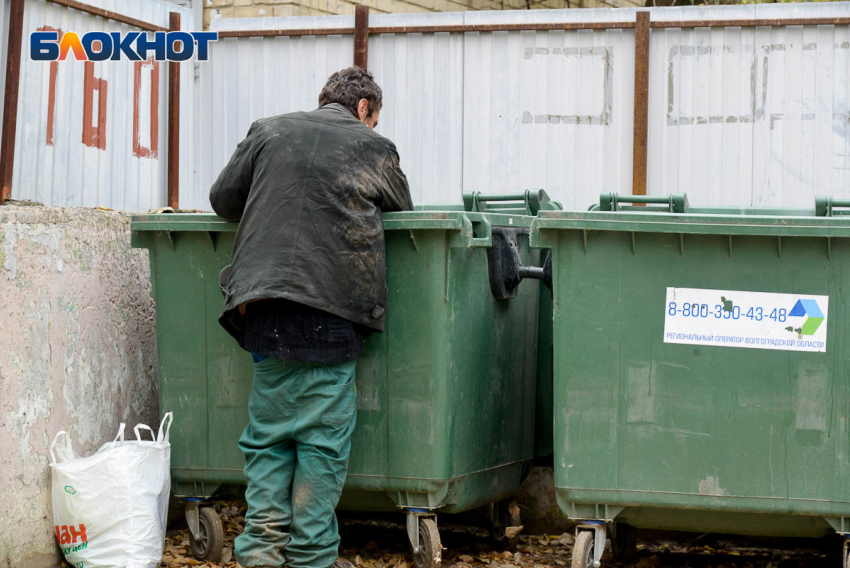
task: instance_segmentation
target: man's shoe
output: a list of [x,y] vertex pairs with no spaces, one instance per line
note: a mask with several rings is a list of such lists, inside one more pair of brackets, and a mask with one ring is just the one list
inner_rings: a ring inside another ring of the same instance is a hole
[[338,558],[333,564],[331,568],[354,568],[354,565],[347,561],[340,558]]

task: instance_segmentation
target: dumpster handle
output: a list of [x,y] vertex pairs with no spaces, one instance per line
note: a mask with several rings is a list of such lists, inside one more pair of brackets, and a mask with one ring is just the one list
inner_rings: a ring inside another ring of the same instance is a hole
[[850,211],[838,211],[837,208],[850,208],[850,200],[842,199],[836,199],[831,196],[816,196],[815,201],[815,212],[816,216],[829,217],[850,215]]
[[[688,202],[686,194],[672,194],[664,196],[622,195],[611,193],[601,193],[598,209],[592,206],[590,210],[611,211],[621,211],[620,204],[630,203],[631,204],[653,204],[666,205],[667,212],[672,213],[686,213],[688,209]],[[634,208],[635,211],[640,210],[648,212],[657,212],[663,209],[659,208]]]
[[543,189],[535,189],[513,194],[483,194],[479,192],[471,192],[463,194],[464,209],[468,212],[511,213],[517,214],[517,206],[507,203],[496,205],[488,205],[488,203],[499,202],[521,202],[525,210],[522,214],[535,216],[540,210],[551,209],[549,195]]
[[471,247],[482,248],[487,248],[492,246],[492,226],[490,221],[485,215],[479,214],[467,214],[466,216],[474,227],[474,230],[479,236],[473,236],[471,243]]

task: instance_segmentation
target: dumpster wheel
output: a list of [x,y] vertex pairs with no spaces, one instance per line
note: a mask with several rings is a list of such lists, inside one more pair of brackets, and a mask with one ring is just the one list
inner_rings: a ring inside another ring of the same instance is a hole
[[636,557],[637,533],[635,528],[626,524],[617,522],[612,525],[613,533],[611,538],[613,555],[617,561],[626,562],[632,561]]
[[519,542],[519,536],[523,528],[521,517],[520,507],[514,499],[509,499],[495,503],[489,504],[490,530],[491,537],[495,540],[497,544],[501,545],[507,549],[514,549]]
[[196,539],[190,530],[190,548],[194,558],[201,561],[220,562],[223,554],[224,536],[223,526],[220,517],[213,507],[200,507],[198,517],[199,525],[199,538]]
[[413,560],[416,568],[440,568],[442,549],[438,527],[435,519],[430,517],[423,517],[418,519],[419,545],[419,551],[413,551]]
[[594,568],[594,540],[595,536],[593,531],[583,531],[579,533],[574,545],[571,563],[571,568]]

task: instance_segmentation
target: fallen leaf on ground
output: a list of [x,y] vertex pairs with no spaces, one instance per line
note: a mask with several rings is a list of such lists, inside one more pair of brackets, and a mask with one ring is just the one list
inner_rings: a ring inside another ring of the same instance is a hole
[[515,526],[507,527],[505,530],[506,537],[509,539],[515,538],[522,530],[524,526]]

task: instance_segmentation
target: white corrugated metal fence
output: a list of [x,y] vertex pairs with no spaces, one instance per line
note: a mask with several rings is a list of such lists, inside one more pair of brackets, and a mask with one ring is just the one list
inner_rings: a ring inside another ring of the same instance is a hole
[[[506,192],[541,187],[569,208],[585,209],[602,192],[632,193],[635,36],[634,29],[605,30],[384,34],[369,37],[369,67],[386,94],[378,131],[396,142],[417,203],[459,202],[462,191]],[[648,194],[687,193],[694,204],[738,204],[811,205],[816,194],[850,197],[850,51],[848,26],[818,26],[652,29],[650,53]],[[230,38],[213,47],[211,62],[201,65],[203,133],[200,137],[198,207],[208,207],[203,196],[254,119],[279,113],[314,108],[325,77],[353,61],[352,36]],[[636,10],[513,11],[371,16],[370,27],[618,21],[634,23]],[[708,19],[821,18],[850,16],[850,2],[835,3],[651,9],[652,21]],[[353,27],[353,16],[215,20],[213,30],[333,28]]]
[[[696,202],[708,205],[737,204],[797,206],[812,206],[816,194],[850,197],[850,26],[808,26],[654,30],[651,37],[649,137],[649,189],[654,193],[686,192]],[[817,5],[760,6],[760,17],[799,18],[850,14],[850,4]]]
[[[79,62],[70,57],[65,61],[51,63],[31,61],[29,54],[29,34],[41,28],[81,34],[90,31],[132,31],[130,26],[42,0],[26,0],[25,7],[12,198],[27,199],[58,206],[101,206],[121,210],[144,211],[165,205],[167,150],[167,63],[135,63],[131,61]],[[163,1],[129,2],[118,0],[89,0],[88,4],[166,28],[170,12],[180,12],[182,29],[193,30],[192,11]],[[195,184],[192,160],[193,133],[195,121],[193,100],[194,62],[181,63],[181,155],[191,157],[182,161],[180,187],[192,188]]]
[[[7,55],[7,51],[9,20],[11,4],[11,0],[0,0],[0,92],[5,92],[5,74]],[[0,132],[0,143],[2,143],[2,132]]]
[[[584,209],[603,192],[632,193],[635,29],[577,30],[382,34],[369,37],[369,67],[384,90],[385,103],[377,130],[397,143],[416,203],[460,202],[462,191],[509,192],[541,187],[569,208]],[[687,193],[694,204],[810,206],[817,193],[850,198],[850,25],[775,27],[652,28],[650,44],[648,194]],[[53,64],[29,61],[28,33],[44,27],[82,33],[90,30],[129,31],[130,27],[41,0],[26,0],[13,188],[13,197],[66,206],[99,206],[142,212],[166,204],[167,71],[164,63],[158,65],[158,81],[153,81],[153,66],[122,62],[84,63],[70,60]],[[319,92],[329,74],[353,63],[352,35],[223,39],[212,47],[210,62],[181,64],[180,206],[209,210],[208,190],[254,119],[316,107]],[[370,18],[371,27],[604,22],[635,22],[636,10],[618,9],[377,15]],[[850,16],[849,2],[651,9],[652,22],[704,19],[826,18]],[[213,30],[352,28],[352,16],[215,20]],[[89,0],[91,4],[167,28],[170,11],[182,13],[184,29],[193,29],[192,11],[164,1]],[[0,0],[3,21],[8,21],[8,0]]]

